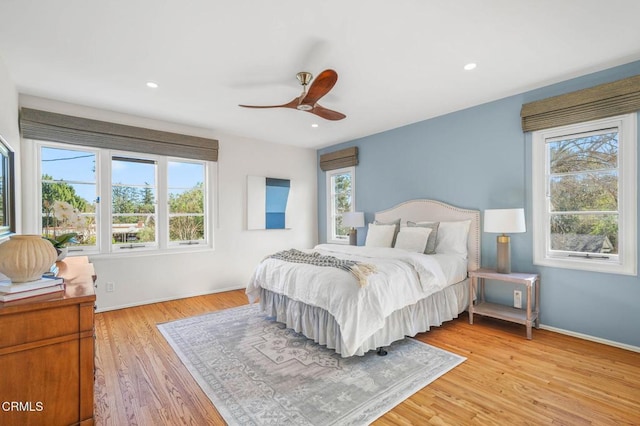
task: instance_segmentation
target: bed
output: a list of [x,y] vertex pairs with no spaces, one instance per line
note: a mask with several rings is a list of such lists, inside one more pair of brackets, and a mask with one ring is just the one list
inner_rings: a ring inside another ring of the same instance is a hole
[[[375,222],[385,225],[400,220],[400,232],[409,231],[405,227],[434,222],[439,224],[435,253],[428,255],[396,248],[351,246],[332,244],[320,244],[311,250],[302,250],[303,254],[342,259],[365,271],[366,279],[350,270],[292,262],[278,257],[267,257],[257,266],[245,291],[251,303],[259,301],[262,310],[271,317],[320,344],[334,350],[343,357],[360,356],[371,350],[387,347],[393,342],[425,331],[455,318],[467,308],[469,298],[468,271],[477,269],[480,264],[480,211],[456,207],[439,201],[422,199],[404,202],[389,209],[375,213]],[[459,242],[452,245],[453,237]]]

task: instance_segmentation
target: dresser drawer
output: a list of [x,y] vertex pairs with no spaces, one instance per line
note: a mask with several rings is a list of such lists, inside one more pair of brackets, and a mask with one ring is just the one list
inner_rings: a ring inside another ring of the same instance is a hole
[[42,340],[71,335],[78,333],[80,324],[80,310],[78,305],[68,305],[12,314],[0,315],[0,349],[12,346],[41,341]]

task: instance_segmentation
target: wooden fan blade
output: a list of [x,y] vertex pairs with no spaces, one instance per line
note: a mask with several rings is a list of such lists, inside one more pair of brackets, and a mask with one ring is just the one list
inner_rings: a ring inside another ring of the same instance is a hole
[[325,108],[318,104],[316,104],[314,108],[308,112],[310,112],[321,117],[325,119],[334,121],[339,120],[346,118],[346,115],[336,111]]
[[302,99],[301,104],[304,104],[313,106],[324,96],[331,90],[336,83],[338,77],[336,71],[328,69],[323,71],[315,78],[311,84],[305,97]]
[[288,103],[280,105],[263,106],[247,105],[240,104],[239,106],[241,107],[250,108],[280,108],[280,107],[297,109],[297,107],[299,104],[299,97],[297,97]]

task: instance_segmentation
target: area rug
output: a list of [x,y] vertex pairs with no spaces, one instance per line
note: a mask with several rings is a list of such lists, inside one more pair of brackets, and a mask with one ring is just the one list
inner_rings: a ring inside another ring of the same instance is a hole
[[378,356],[374,350],[361,357],[342,358],[333,351],[319,345],[268,317],[260,311],[258,304],[238,307],[157,325],[159,329],[227,423],[231,425],[361,425],[370,423],[425,386],[463,362],[465,358],[410,338],[394,343],[389,347],[387,356]]

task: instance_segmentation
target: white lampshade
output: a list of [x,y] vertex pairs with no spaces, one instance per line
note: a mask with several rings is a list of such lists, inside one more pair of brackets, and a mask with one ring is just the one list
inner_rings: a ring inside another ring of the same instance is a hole
[[525,217],[523,208],[518,208],[514,209],[487,209],[484,213],[484,232],[493,233],[500,233],[504,234],[511,233],[521,233],[526,232]]
[[343,221],[343,225],[346,227],[355,228],[364,227],[365,223],[364,216],[364,212],[346,212],[342,213]]

